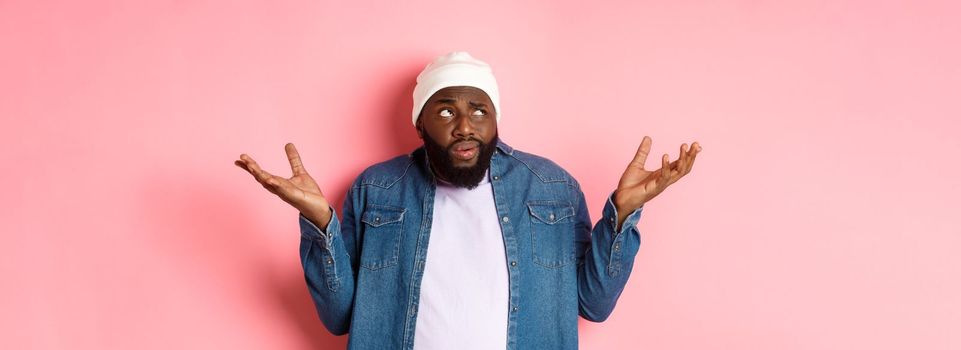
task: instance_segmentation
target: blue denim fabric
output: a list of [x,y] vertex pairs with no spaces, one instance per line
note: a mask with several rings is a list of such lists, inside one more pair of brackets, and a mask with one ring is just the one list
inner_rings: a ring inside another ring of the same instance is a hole
[[[490,177],[506,251],[509,278],[508,349],[574,349],[578,347],[577,316],[596,322],[604,321],[611,313],[631,273],[635,256],[640,246],[640,235],[636,227],[642,208],[635,209],[626,219],[619,230],[615,231],[617,214],[610,194],[597,224],[592,225],[582,192],[577,181],[557,164],[545,158],[513,149],[500,141],[491,160]],[[413,349],[413,344],[421,283],[431,229],[435,187],[433,175],[428,169],[424,148],[420,147],[412,152],[371,166],[361,173],[348,190],[341,218],[335,210],[329,224],[322,230],[301,215],[299,219],[301,234],[300,254],[308,288],[322,322],[331,333],[338,335],[349,333],[348,349]]]

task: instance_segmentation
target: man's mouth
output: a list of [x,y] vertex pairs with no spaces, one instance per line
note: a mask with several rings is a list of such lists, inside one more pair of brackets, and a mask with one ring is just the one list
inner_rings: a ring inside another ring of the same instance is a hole
[[464,161],[472,159],[478,154],[479,147],[479,143],[474,141],[463,141],[456,144],[452,147],[452,152],[455,158]]

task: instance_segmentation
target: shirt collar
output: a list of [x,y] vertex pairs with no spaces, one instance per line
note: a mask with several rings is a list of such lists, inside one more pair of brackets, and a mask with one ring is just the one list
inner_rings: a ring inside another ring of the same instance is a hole
[[513,148],[507,144],[499,137],[498,136],[498,141],[496,147],[506,154],[511,155],[513,154]]

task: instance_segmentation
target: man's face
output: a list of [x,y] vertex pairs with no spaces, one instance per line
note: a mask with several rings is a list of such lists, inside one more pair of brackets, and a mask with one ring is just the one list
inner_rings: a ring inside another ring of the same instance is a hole
[[456,86],[441,89],[432,95],[425,104],[418,119],[418,134],[423,139],[433,170],[440,178],[457,186],[472,189],[480,182],[489,166],[490,159],[495,149],[497,137],[496,112],[490,99],[484,91],[474,87]]

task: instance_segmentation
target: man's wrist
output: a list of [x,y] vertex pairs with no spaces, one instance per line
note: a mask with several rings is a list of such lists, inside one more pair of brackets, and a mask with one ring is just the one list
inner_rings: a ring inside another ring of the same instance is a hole
[[319,214],[301,212],[301,214],[319,228],[323,230],[327,227],[332,217],[332,208],[328,207],[328,211],[325,213],[317,213]]
[[616,214],[616,221],[614,226],[615,232],[619,232],[623,228],[623,224],[626,220],[632,213],[638,209],[643,207],[644,203],[638,205],[634,205],[625,203],[622,199],[618,198],[618,193],[620,189],[614,191],[612,198],[612,203],[614,206]]
[[619,193],[620,189],[614,190],[612,201],[620,217],[624,212],[631,212],[635,208],[632,208],[627,204],[623,202],[622,198],[619,198]]

